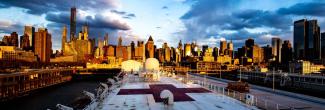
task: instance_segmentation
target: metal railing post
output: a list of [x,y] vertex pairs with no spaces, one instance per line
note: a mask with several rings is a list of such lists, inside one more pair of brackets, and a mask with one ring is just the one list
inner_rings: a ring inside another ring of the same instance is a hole
[[258,106],[257,103],[257,96],[255,99],[255,105]]
[[224,96],[224,91],[225,93],[223,86],[222,88],[222,93]]
[[267,101],[265,99],[265,109],[267,109]]

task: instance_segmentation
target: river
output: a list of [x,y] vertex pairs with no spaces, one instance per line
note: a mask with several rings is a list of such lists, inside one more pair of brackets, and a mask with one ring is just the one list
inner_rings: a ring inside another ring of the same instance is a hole
[[95,89],[99,86],[99,81],[73,81],[58,85],[57,85],[39,90],[33,92],[26,96],[9,101],[5,102],[1,102],[0,105],[1,110],[37,110],[56,109],[55,107],[58,103],[69,106],[78,96],[82,95],[82,91],[85,90],[90,92],[95,93]]

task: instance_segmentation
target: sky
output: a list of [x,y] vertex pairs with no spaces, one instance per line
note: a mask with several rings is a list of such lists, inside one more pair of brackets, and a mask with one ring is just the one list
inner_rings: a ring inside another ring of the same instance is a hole
[[317,19],[321,29],[321,33],[325,31],[325,1],[321,0],[0,0],[0,40],[5,35],[15,31],[22,36],[26,24],[38,28],[47,28],[52,35],[52,46],[53,50],[60,49],[61,45],[62,28],[65,24],[69,28],[70,7],[76,6],[77,10],[77,31],[81,31],[81,26],[87,22],[89,25],[89,32],[91,38],[103,39],[105,33],[109,33],[109,42],[116,45],[118,36],[123,37],[123,42],[126,46],[132,41],[142,40],[146,42],[150,35],[154,38],[155,44],[159,48],[165,41],[169,45],[175,47],[181,39],[183,43],[188,43],[195,42],[200,45],[207,45],[218,48],[220,40],[233,41],[235,48],[241,47],[246,39],[251,38],[255,39],[256,43],[262,46],[270,44],[272,37],[278,37],[284,40],[288,40],[292,41],[293,31],[293,22],[302,19]]

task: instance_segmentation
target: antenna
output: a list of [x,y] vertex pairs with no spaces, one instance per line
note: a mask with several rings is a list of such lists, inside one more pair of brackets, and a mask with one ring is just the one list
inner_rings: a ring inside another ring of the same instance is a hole
[[73,0],[73,7],[76,7],[76,0]]
[[232,37],[231,35],[230,41],[232,44]]

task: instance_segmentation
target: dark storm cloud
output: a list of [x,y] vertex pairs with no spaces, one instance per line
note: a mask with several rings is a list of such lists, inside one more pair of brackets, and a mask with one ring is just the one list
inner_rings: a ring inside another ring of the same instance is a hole
[[181,19],[189,19],[193,17],[200,16],[205,16],[207,14],[213,14],[218,12],[222,12],[224,13],[228,11],[231,7],[235,7],[237,5],[242,1],[240,0],[187,0],[186,3],[188,3],[192,4],[191,8],[190,9],[186,14],[181,17]]
[[[256,39],[256,43],[260,44],[264,44],[270,41],[270,36],[278,36],[283,38],[288,39],[287,33],[291,33],[290,28],[292,25],[293,20],[291,15],[283,15],[280,11],[281,9],[274,11],[269,11],[253,9],[236,9],[236,6],[242,1],[211,0],[188,0],[192,5],[189,11],[179,18],[183,21],[186,29],[182,32],[177,33],[187,37],[182,38],[186,41],[191,41],[199,39],[208,39],[212,37],[216,39],[225,38],[228,40],[232,39],[238,41],[233,43],[235,45],[240,45],[240,43],[248,38],[252,38]],[[261,28],[265,30],[261,31],[256,31],[258,32],[248,31],[256,28]],[[229,33],[223,31],[225,31],[232,31]]]
[[17,7],[27,9],[27,13],[32,14],[40,15],[49,12],[55,12],[59,11],[68,10],[71,8],[69,7],[75,6],[80,9],[84,10],[95,9],[101,9],[112,8],[116,7],[117,3],[116,2],[118,1],[110,0],[98,0],[94,1],[90,0],[47,0],[30,0],[26,1],[22,0],[0,0],[0,8]]
[[[0,0],[0,8],[9,7],[18,7],[26,9],[26,13],[38,15],[45,14],[46,20],[56,23],[60,23],[69,25],[70,18],[70,8],[75,5],[76,6],[78,10],[98,10],[114,8],[118,5],[117,1],[113,0],[101,0],[91,1],[85,0],[81,2],[80,0],[75,0],[75,4],[73,0],[30,0],[27,2],[20,0]],[[113,20],[108,18],[104,18],[102,15],[98,14],[94,16],[96,17],[88,17],[85,19],[80,19],[79,15],[78,17],[77,15],[77,23],[82,24],[86,23],[84,22],[89,22],[90,26],[98,28],[109,28],[113,30],[127,30],[131,28],[127,25],[128,24],[122,23],[118,20]],[[121,13],[127,13],[125,12],[118,12]],[[48,27],[51,28],[55,28],[53,27]],[[52,26],[54,25],[50,25],[48,26]],[[57,14],[52,14],[55,13]]]
[[325,16],[324,9],[325,11],[325,3],[315,2],[311,2],[309,3],[298,3],[292,6],[285,8],[280,8],[278,11],[278,13],[286,15],[287,14],[298,15],[302,15],[319,16]]
[[[17,7],[22,8],[25,13],[40,16],[45,16],[46,20],[51,22],[45,26],[49,31],[52,35],[53,43],[56,44],[60,44],[61,38],[62,28],[65,24],[69,30],[70,18],[70,7],[76,6],[78,11],[79,10],[94,12],[99,12],[94,16],[90,17],[92,16],[84,17],[82,20],[78,14],[77,17],[77,31],[81,30],[81,26],[87,22],[88,22],[90,30],[89,33],[90,37],[94,38],[95,37],[100,37],[104,36],[104,33],[108,33],[113,36],[117,35],[116,33],[120,30],[126,30],[130,29],[129,25],[120,21],[120,19],[113,19],[109,17],[101,15],[102,10],[112,10],[116,9],[119,5],[119,0],[95,0],[97,1],[89,0],[25,0],[27,1],[19,0],[0,0],[0,8],[4,8]],[[18,31],[23,31],[23,23],[20,23],[10,26],[10,28],[18,27],[14,29],[5,28],[7,29],[1,29],[2,32],[8,33],[13,30]],[[61,46],[56,45],[52,48],[58,48]]]
[[[82,25],[86,23],[91,27],[98,28],[108,28],[114,30],[114,29],[123,30],[129,30],[130,28],[130,26],[125,23],[123,23],[117,20],[111,19],[107,17],[105,17],[99,14],[97,14],[93,17],[91,16],[87,16],[86,19],[82,19],[79,17],[77,17],[77,25],[81,26]],[[68,12],[63,12],[59,14],[49,13],[48,15],[47,13],[46,20],[51,21],[57,23],[66,24],[70,24],[69,17],[70,17],[70,13]]]
[[275,12],[258,10],[243,10],[245,11],[234,12],[232,17],[236,17],[234,18],[237,19],[242,20],[241,25],[234,26],[237,27],[243,28],[245,27],[250,28],[259,27],[263,27],[263,26],[267,27],[271,27],[279,29],[289,29],[289,28],[291,25],[291,18],[288,16],[284,16],[279,14]]

